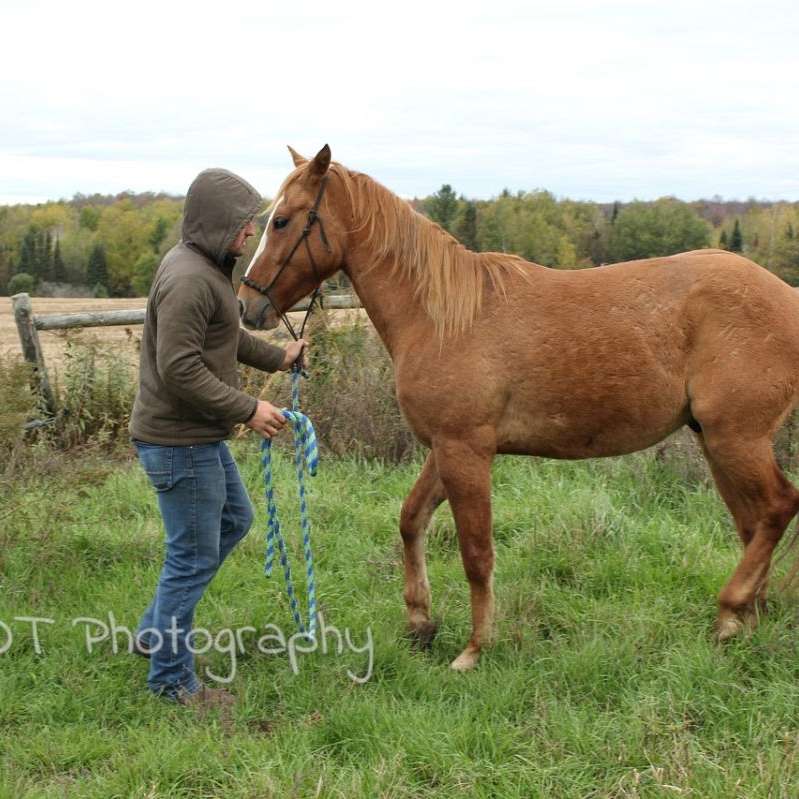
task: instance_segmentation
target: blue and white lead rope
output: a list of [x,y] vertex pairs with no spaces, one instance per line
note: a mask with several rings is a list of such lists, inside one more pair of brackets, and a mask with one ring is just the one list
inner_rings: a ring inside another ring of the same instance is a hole
[[300,370],[296,368],[292,370],[292,410],[283,409],[282,413],[292,427],[294,442],[294,461],[297,478],[304,555],[306,568],[306,583],[308,602],[308,626],[304,626],[293,583],[286,544],[283,537],[274,497],[271,452],[271,439],[264,439],[261,445],[267,515],[265,575],[271,576],[275,553],[275,542],[280,554],[291,611],[299,631],[313,640],[316,630],[317,614],[315,580],[310,538],[311,528],[304,475],[314,476],[317,471],[319,456],[316,435],[310,419],[299,411]]

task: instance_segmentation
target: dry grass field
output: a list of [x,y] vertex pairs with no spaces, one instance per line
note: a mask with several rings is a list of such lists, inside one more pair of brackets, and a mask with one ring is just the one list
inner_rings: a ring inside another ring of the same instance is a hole
[[[138,350],[137,345],[141,335],[141,325],[90,328],[65,331],[40,331],[39,335],[46,365],[56,368],[61,361],[69,338],[92,336],[100,338],[104,346],[123,357],[129,357],[132,364],[138,363]],[[75,313],[85,311],[101,311],[145,308],[146,298],[122,298],[104,299],[82,298],[34,298],[32,302],[34,314],[39,315],[58,313]],[[0,355],[20,354],[20,344],[10,298],[3,296],[0,300]],[[359,317],[366,318],[362,311],[332,311],[329,316],[335,325],[353,321]],[[278,330],[255,334],[276,343],[283,343],[289,339],[282,325]],[[302,313],[289,314],[293,324],[298,328],[302,320]]]
[[[100,336],[111,345],[117,345],[129,349],[132,358],[136,357],[137,351],[132,342],[133,337],[138,340],[140,334],[140,326],[127,327],[91,328],[82,333],[78,330],[68,331],[40,331],[40,339],[46,364],[54,365],[60,362],[66,345],[67,335],[86,334]],[[33,297],[32,302],[34,314],[73,313],[88,311],[135,309],[143,308],[147,302],[145,298],[100,299],[84,298],[39,298]],[[10,298],[0,298],[0,354],[20,353],[20,344]]]

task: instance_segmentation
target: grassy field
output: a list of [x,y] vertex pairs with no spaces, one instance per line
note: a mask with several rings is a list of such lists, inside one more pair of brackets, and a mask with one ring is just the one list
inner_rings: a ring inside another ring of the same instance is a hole
[[[476,671],[463,676],[447,669],[469,635],[467,595],[449,511],[442,508],[434,519],[428,548],[435,615],[444,621],[431,653],[412,653],[405,638],[397,512],[417,469],[327,461],[312,486],[318,585],[326,621],[348,630],[359,647],[370,628],[374,643],[374,675],[360,686],[346,672],[365,673],[368,657],[356,652],[299,655],[296,675],[286,655],[243,654],[232,688],[240,700],[232,716],[199,716],[150,697],[144,687],[147,664],[102,642],[88,655],[74,617],[114,617],[132,627],[155,586],[163,546],[154,498],[137,465],[79,459],[58,475],[17,485],[2,507],[0,619],[13,630],[13,643],[0,658],[0,732],[3,797],[386,797],[794,797],[799,795],[799,664],[795,604],[777,596],[772,613],[755,634],[720,649],[710,641],[716,594],[736,563],[738,546],[725,510],[711,488],[686,483],[649,454],[616,460],[573,463],[504,458],[494,470],[498,616],[496,644]],[[214,631],[273,623],[292,632],[281,578],[262,577],[263,519],[256,445],[245,440],[235,449],[259,511],[256,527],[222,570],[198,609],[197,623]],[[13,619],[23,615],[53,618],[41,631],[42,654],[36,654],[29,624]],[[219,651],[200,661],[222,676],[231,668],[228,656]],[[292,476],[284,458],[278,476],[284,499]]]

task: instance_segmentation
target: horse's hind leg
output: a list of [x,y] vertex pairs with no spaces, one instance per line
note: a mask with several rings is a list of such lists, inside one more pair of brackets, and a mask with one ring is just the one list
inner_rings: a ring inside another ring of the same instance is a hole
[[756,603],[764,598],[772,554],[787,525],[799,509],[799,491],[787,480],[775,461],[770,436],[748,441],[736,435],[723,436],[705,429],[703,445],[718,488],[733,516],[744,547],[744,554],[732,577],[720,593],[717,635],[719,640],[730,638],[757,620]]
[[404,547],[405,591],[404,598],[406,603],[410,632],[420,646],[428,647],[436,633],[436,624],[430,620],[431,599],[425,559],[425,532],[433,513],[445,498],[445,492],[437,471],[433,452],[428,455],[417,481],[403,504],[400,519],[400,530]]

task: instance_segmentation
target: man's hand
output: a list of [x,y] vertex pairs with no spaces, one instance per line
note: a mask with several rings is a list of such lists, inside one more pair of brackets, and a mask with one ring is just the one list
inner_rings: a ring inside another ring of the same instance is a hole
[[265,438],[271,438],[279,432],[286,425],[286,419],[278,409],[267,401],[259,400],[255,412],[251,418],[245,422],[246,426],[256,431]]
[[302,338],[289,344],[286,348],[284,361],[280,368],[283,371],[288,371],[294,363],[304,352],[304,351],[308,346],[308,342]]

